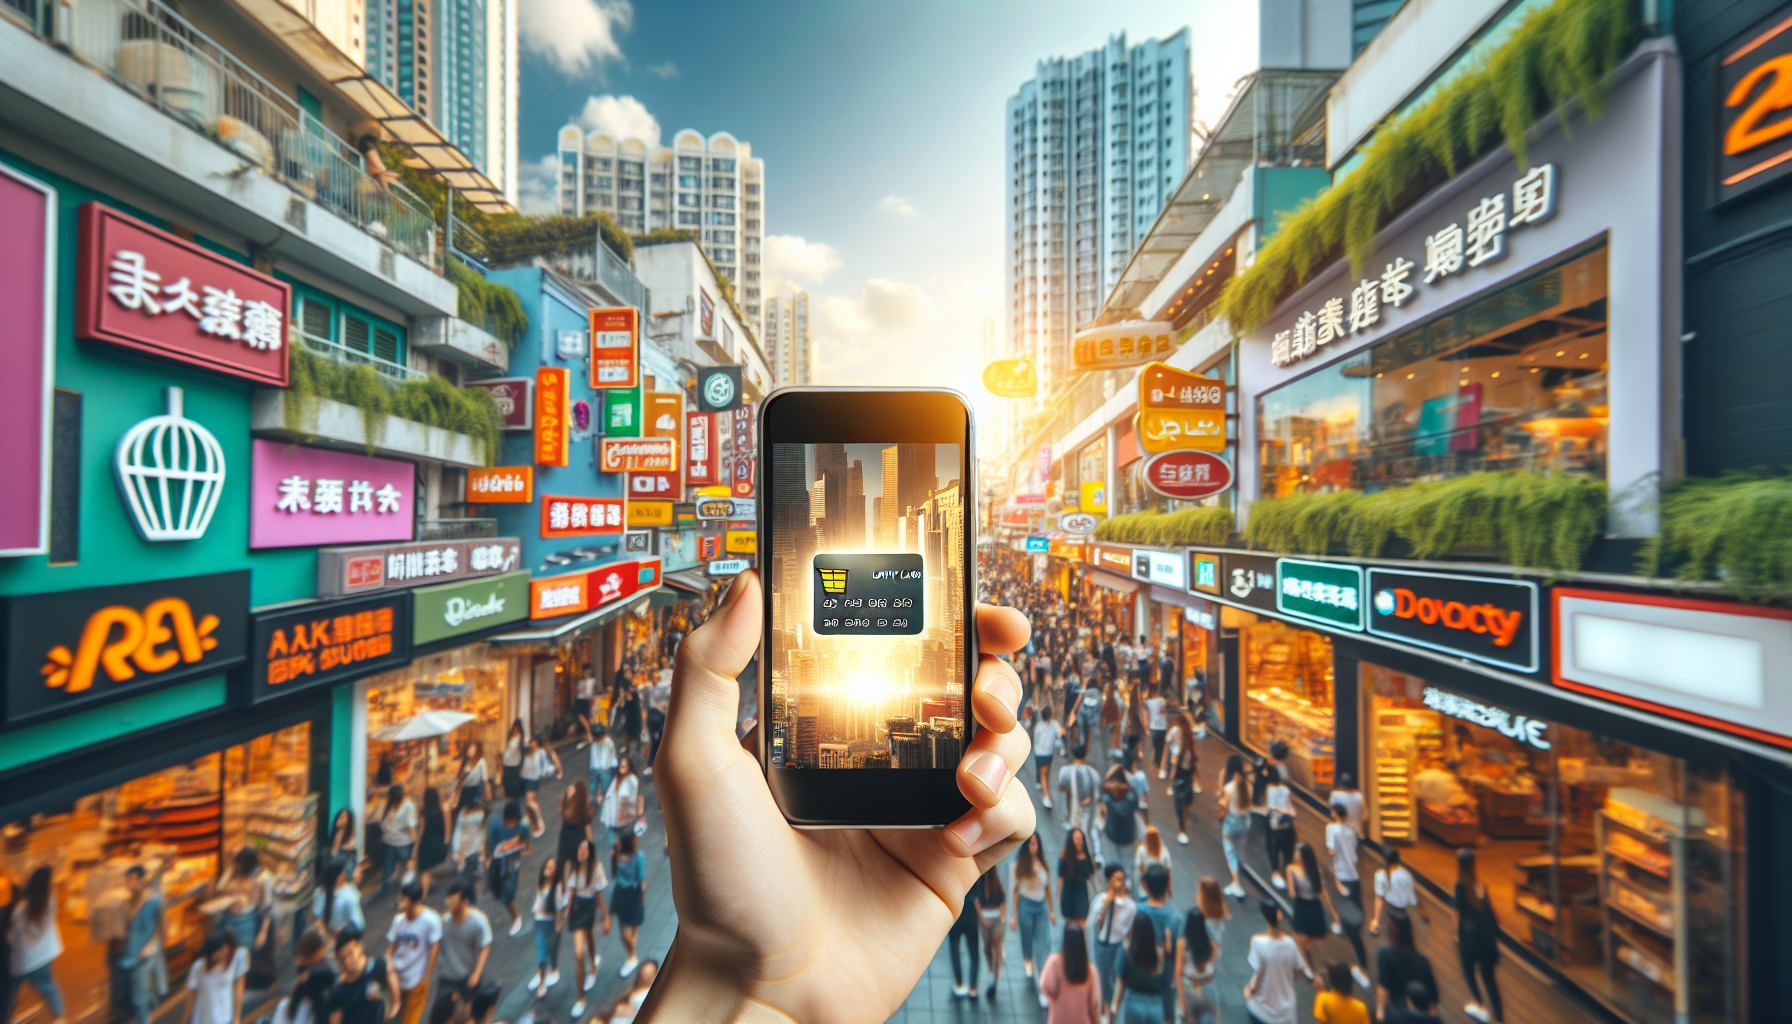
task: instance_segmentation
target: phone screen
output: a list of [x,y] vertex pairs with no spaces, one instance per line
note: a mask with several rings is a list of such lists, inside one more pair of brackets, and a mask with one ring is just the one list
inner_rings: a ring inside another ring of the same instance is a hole
[[965,743],[966,589],[966,508],[975,503],[961,479],[962,447],[947,443],[775,443],[770,445],[769,590],[767,753],[773,767],[800,771],[836,769],[956,769]]

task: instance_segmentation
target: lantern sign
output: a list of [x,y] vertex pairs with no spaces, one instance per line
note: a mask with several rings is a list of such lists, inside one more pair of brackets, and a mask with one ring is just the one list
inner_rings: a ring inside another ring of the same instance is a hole
[[1014,358],[993,361],[983,370],[982,381],[986,390],[997,397],[1012,398],[1030,398],[1037,394],[1038,387],[1037,374],[1032,360],[1023,358]]
[[203,536],[218,505],[226,475],[225,457],[221,445],[209,430],[183,415],[183,389],[171,386],[165,389],[168,413],[140,421],[123,436],[115,452],[116,477],[139,533],[145,541],[157,542],[196,539]]
[[1072,368],[1081,371],[1126,368],[1150,362],[1175,351],[1172,323],[1155,321],[1145,322],[1134,321],[1087,330],[1079,334],[1072,341]]
[[1202,451],[1180,450],[1160,453],[1147,460],[1142,471],[1146,483],[1154,491],[1166,497],[1182,500],[1193,500],[1223,493],[1233,486],[1233,472],[1230,463],[1222,456]]

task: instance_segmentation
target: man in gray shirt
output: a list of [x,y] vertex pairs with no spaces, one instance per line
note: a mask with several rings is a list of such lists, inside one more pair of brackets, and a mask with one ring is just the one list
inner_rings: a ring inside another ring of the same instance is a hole
[[473,882],[457,881],[448,891],[446,910],[441,922],[441,936],[437,960],[438,1008],[445,1007],[450,993],[457,992],[466,998],[479,988],[493,936],[488,917],[474,905],[475,893]]

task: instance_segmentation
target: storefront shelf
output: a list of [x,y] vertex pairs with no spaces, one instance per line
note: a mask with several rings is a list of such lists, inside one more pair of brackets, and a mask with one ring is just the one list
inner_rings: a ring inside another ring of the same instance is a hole
[[1608,900],[1607,904],[1612,910],[1662,936],[1672,939],[1671,921],[1665,926],[1658,920],[1653,920],[1649,916],[1618,902]]
[[1607,847],[1605,852],[1610,856],[1618,859],[1665,880],[1670,877],[1670,870],[1667,865],[1655,864],[1635,855],[1626,852],[1608,843]]

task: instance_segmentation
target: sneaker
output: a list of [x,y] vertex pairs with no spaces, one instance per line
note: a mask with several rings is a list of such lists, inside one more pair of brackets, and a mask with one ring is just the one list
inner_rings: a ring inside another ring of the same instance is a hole
[[518,935],[522,928],[522,921],[520,917],[512,920],[508,933],[512,936]]
[[1272,884],[1277,891],[1282,891],[1286,889],[1286,885],[1281,875],[1277,874],[1272,876]]
[[1224,890],[1225,894],[1241,900],[1245,898],[1247,894],[1243,886],[1236,883],[1227,885]]
[[1045,809],[1049,810],[1053,809],[1053,805],[1049,795],[1045,796],[1042,796],[1042,804]]
[[650,765],[644,769],[642,774],[647,777],[651,777],[653,773],[653,767]]
[[582,991],[589,991],[594,987],[596,975],[595,972],[597,964],[602,958],[593,961],[590,972],[586,974],[582,986]]
[[560,972],[557,970],[550,970],[546,977],[545,983],[545,987],[553,987],[560,979]]
[[1192,792],[1196,794],[1200,794],[1204,791],[1198,782],[1194,782],[1192,786]]
[[1370,979],[1360,966],[1356,965],[1351,965],[1351,971],[1352,977],[1356,982],[1365,992],[1372,991],[1372,987],[1370,983]]
[[620,972],[620,977],[626,978],[633,974],[639,965],[638,959],[634,957],[630,957],[622,966]]
[[996,997],[997,989],[997,983],[993,980],[989,986],[986,993],[989,999],[993,1001]]
[[967,998],[970,994],[968,987],[961,983],[953,985],[953,996],[960,999]]
[[1159,780],[1165,780],[1168,776],[1166,770],[1160,769],[1157,776]]
[[1178,832],[1178,842],[1182,845],[1187,845],[1189,842],[1189,838],[1185,832]]
[[1038,998],[1039,1004],[1042,1009],[1049,1009],[1049,1001],[1044,993],[1042,991],[1038,993]]
[[571,1010],[571,1017],[577,1019],[583,1016],[586,1008],[586,1001],[581,997],[573,1006]]
[[1487,1024],[1491,1019],[1489,1014],[1483,1007],[1476,1003],[1470,1003],[1465,1005],[1464,1012],[1475,1020]]

